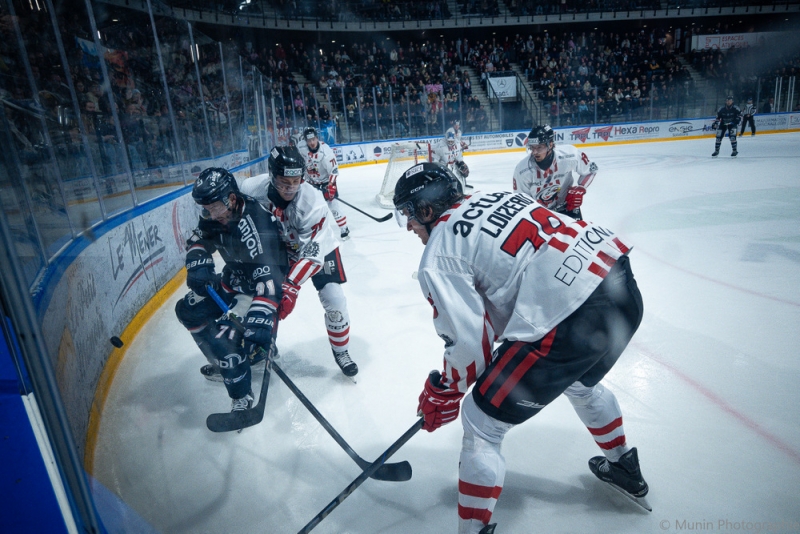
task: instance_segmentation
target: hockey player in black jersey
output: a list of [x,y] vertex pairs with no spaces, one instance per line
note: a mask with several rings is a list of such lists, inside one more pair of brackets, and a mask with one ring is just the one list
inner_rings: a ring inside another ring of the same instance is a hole
[[[259,347],[270,348],[274,340],[277,308],[282,296],[281,284],[288,270],[288,260],[285,248],[279,238],[278,226],[271,214],[255,200],[241,193],[232,174],[222,168],[208,168],[201,172],[193,187],[192,198],[203,209],[197,226],[187,243],[186,263],[188,292],[175,308],[178,319],[189,331],[209,363],[200,370],[211,381],[223,381],[232,400],[232,411],[249,409],[254,401],[251,388],[251,357]],[[207,286],[212,286],[228,305],[232,305],[235,296],[241,294],[252,298],[242,327],[224,317],[218,306],[208,295]],[[225,264],[221,274],[216,273],[213,256],[218,251]]]
[[717,116],[711,128],[716,130],[715,150],[712,154],[712,158],[718,156],[722,140],[726,132],[729,132],[729,136],[731,144],[732,150],[731,156],[734,157],[738,156],[736,135],[741,117],[741,110],[733,104],[733,96],[727,96],[725,105],[718,110]]

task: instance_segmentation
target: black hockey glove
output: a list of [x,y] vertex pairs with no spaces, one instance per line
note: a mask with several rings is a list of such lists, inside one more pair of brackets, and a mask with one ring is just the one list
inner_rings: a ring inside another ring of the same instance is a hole
[[711,128],[712,130],[716,130],[719,128],[720,122],[719,120],[715,120],[712,124]]
[[248,354],[252,354],[262,347],[268,351],[272,341],[275,324],[275,303],[264,297],[254,297],[250,308],[244,320],[244,325],[245,329],[244,334],[245,347]]
[[469,169],[467,165],[464,161],[456,161],[455,165],[460,173],[464,178],[468,177],[469,173]]
[[199,248],[195,248],[188,252],[186,258],[187,280],[187,286],[197,294],[204,297],[208,296],[206,286],[211,285],[215,290],[219,291],[219,282],[215,270],[214,262],[212,257],[206,250]]

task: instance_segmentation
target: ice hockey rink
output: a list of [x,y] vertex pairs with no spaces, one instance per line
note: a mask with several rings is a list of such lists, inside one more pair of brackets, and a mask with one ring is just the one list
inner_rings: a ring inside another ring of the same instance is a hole
[[[727,138],[718,158],[711,158],[713,139],[584,148],[600,168],[584,199],[583,218],[610,228],[634,245],[630,261],[645,302],[643,324],[604,384],[615,392],[623,411],[628,445],[637,446],[653,512],[649,514],[593,477],[586,462],[601,452],[563,395],[530,421],[511,430],[503,445],[508,474],[493,519],[499,533],[800,532],[800,357],[800,132],[739,138],[739,158],[731,158]],[[182,287],[156,312],[128,347],[104,406],[91,473],[159,533],[295,533],[359,475],[361,471],[273,372],[263,422],[240,433],[213,434],[204,425],[208,414],[231,409],[223,384],[207,382],[198,371],[206,361],[172,310],[185,291]],[[429,370],[441,368],[443,344],[432,326],[432,311],[412,276],[424,248],[416,237],[390,221],[379,224],[346,207],[352,237],[340,247],[349,283],[344,285],[352,324],[350,353],[360,368],[356,385],[342,375],[332,357],[317,295],[310,282],[302,288],[296,310],[280,325],[278,364],[359,455],[371,462],[414,423],[417,400]],[[462,430],[460,420],[431,433],[419,432],[389,461],[410,461],[414,476],[407,482],[366,481],[313,531],[321,533],[456,533],[457,479]],[[387,213],[375,204],[385,165],[369,165],[341,170],[340,197],[377,216]],[[474,191],[509,190],[514,167],[524,152],[466,156]]]

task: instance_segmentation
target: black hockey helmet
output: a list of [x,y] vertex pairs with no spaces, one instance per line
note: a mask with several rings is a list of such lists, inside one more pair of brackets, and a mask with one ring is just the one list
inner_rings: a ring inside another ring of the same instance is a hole
[[[463,197],[463,191],[461,183],[450,170],[435,163],[425,162],[414,166],[405,171],[396,184],[393,202],[398,213],[406,210],[409,218],[413,218],[423,224],[430,224],[452,205]],[[422,221],[418,217],[420,213],[430,208],[432,212],[430,219]]]
[[555,137],[553,129],[548,125],[543,125],[541,126],[534,126],[528,135],[528,138],[526,144],[529,148],[535,145],[542,144],[549,146],[554,143]]
[[293,146],[277,146],[272,148],[268,161],[268,166],[270,173],[273,178],[277,176],[296,177],[303,177],[305,166],[304,160],[298,149]]
[[729,100],[733,101],[734,99],[733,95],[729,95],[727,96],[726,97],[726,101]]
[[308,127],[303,130],[302,134],[302,138],[307,141],[307,140],[320,137],[318,135],[318,134],[317,130],[313,127]]
[[229,203],[229,195],[232,193],[239,195],[239,188],[233,175],[228,170],[221,168],[211,167],[202,171],[196,180],[192,190],[192,197],[198,205],[208,205],[218,201],[223,202],[227,207]]
[[748,97],[747,99],[747,103],[751,103],[753,102],[753,98],[752,97]]

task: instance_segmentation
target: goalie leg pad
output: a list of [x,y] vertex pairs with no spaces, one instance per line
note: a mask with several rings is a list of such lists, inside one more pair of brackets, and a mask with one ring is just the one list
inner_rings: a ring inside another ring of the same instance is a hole
[[502,489],[506,470],[504,458],[501,453],[501,444],[505,435],[514,425],[502,422],[487,415],[477,407],[471,395],[467,395],[462,404],[462,424],[464,431],[459,467],[459,490],[458,499],[459,533],[473,533],[488,524]]

